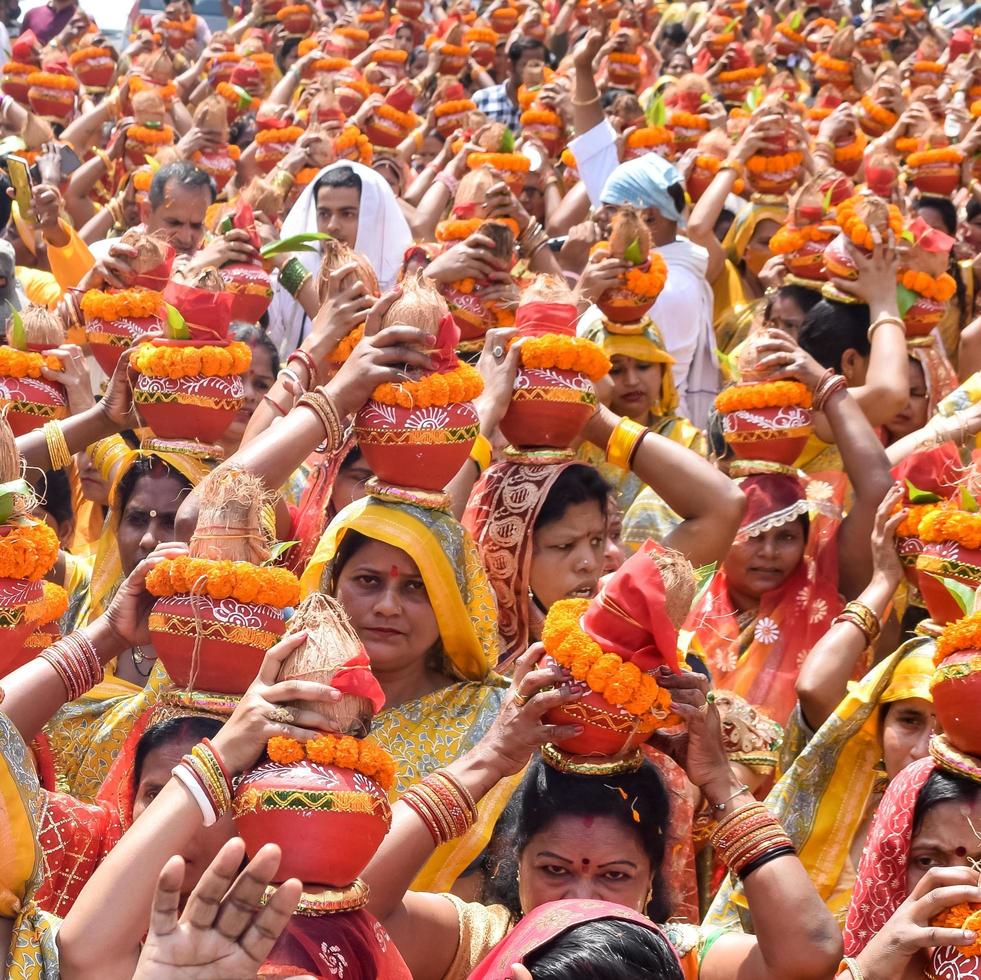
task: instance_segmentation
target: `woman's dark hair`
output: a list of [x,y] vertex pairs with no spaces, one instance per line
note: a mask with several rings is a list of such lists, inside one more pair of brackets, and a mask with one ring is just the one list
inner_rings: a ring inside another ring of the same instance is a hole
[[[798,305],[805,315],[822,300],[821,292],[794,284],[788,284],[779,287],[775,295],[790,300]],[[772,310],[773,298],[767,300],[764,316],[769,317]]]
[[842,303],[821,299],[806,314],[798,339],[800,346],[826,368],[832,368],[837,372],[841,371],[842,357],[847,350],[854,349],[863,357],[869,357],[870,343],[867,336],[870,323],[869,309],[867,305]]
[[360,532],[348,529],[342,536],[336,551],[332,569],[332,592],[336,592],[337,581],[343,569],[359,550],[369,543],[372,539]]
[[298,46],[300,39],[298,36],[288,36],[275,56],[276,63],[281,73],[285,74],[288,66],[287,60]]
[[191,483],[178,471],[157,457],[139,457],[127,471],[120,480],[116,490],[114,502],[120,513],[124,510],[139,480],[143,477],[163,478],[170,477],[182,484],[185,489],[191,489]]
[[542,948],[524,959],[524,964],[536,980],[620,980],[643,977],[647,980],[684,980],[676,955],[663,935],[628,921],[607,919],[583,923],[561,934]]
[[269,354],[273,376],[279,375],[280,361],[278,349],[265,331],[256,325],[241,321],[232,323],[231,330],[234,339],[249,344],[252,348],[261,347]]
[[981,785],[965,777],[958,776],[936,768],[929,776],[918,794],[913,817],[913,835],[917,834],[928,812],[936,805],[947,802],[962,802],[973,803],[981,794]]
[[52,516],[57,523],[61,524],[74,520],[74,514],[71,486],[67,475],[64,470],[52,470],[45,473],[45,487],[43,508]]
[[317,182],[314,188],[313,195],[316,200],[320,190],[326,187],[333,188],[355,188],[360,195],[362,189],[362,182],[360,177],[351,166],[340,166],[324,174]]
[[734,455],[724,437],[722,415],[714,407],[709,413],[707,420],[706,431],[710,450],[717,460],[724,460]]
[[135,753],[133,768],[133,788],[138,787],[142,777],[142,772],[149,754],[155,750],[175,741],[199,741],[204,738],[212,738],[220,731],[222,724],[215,718],[196,716],[182,716],[167,719],[152,726],[145,731],[138,741]]
[[339,466],[339,470],[347,469],[353,466],[362,460],[363,456],[362,452],[357,444],[353,444]]
[[585,464],[576,464],[566,468],[557,478],[548,493],[535,521],[534,530],[538,530],[548,525],[561,520],[570,506],[592,501],[596,503],[602,513],[606,512],[607,497],[611,488],[595,468]]
[[940,215],[943,222],[945,232],[949,235],[955,235],[957,227],[957,209],[949,199],[937,196],[926,196],[919,199],[916,205],[916,210],[921,211],[927,208],[937,211]]
[[981,215],[981,201],[976,200],[973,196],[967,203],[965,210],[966,221],[971,221],[975,218]]
[[669,798],[661,778],[654,766],[647,761],[635,772],[600,778],[561,773],[537,758],[532,763],[497,823],[484,860],[484,881],[482,901],[486,904],[503,904],[517,918],[521,913],[517,882],[520,857],[529,840],[561,816],[612,817],[622,824],[624,830],[636,835],[653,868],[653,894],[646,913],[653,921],[665,921],[671,914],[661,872],[665,851],[665,837],[670,815]]

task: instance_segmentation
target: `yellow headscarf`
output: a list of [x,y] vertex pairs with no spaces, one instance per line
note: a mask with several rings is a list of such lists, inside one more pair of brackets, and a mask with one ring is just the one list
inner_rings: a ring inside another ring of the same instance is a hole
[[496,608],[492,592],[472,539],[460,523],[449,512],[368,496],[350,504],[337,514],[322,536],[301,579],[302,596],[318,591],[329,591],[333,563],[344,534],[350,530],[405,551],[419,568],[437,620],[445,657],[462,679],[482,681],[488,677],[499,656]]

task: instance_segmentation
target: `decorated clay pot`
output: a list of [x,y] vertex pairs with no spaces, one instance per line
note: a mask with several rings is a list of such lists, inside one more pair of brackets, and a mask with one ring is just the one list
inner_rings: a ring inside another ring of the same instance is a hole
[[311,8],[303,4],[290,4],[282,9],[283,17],[277,17],[287,34],[300,37],[306,36],[310,31],[313,15]]
[[364,131],[373,145],[388,148],[395,148],[406,138],[406,131],[390,121],[373,115],[366,124]]
[[[299,878],[308,890],[318,886],[341,888],[351,884],[364,869],[381,843],[391,824],[391,808],[383,789],[371,778],[348,769],[303,760],[286,765],[269,761],[245,774],[238,783],[234,798],[233,809],[237,832],[242,838],[251,857],[266,843],[280,844],[282,858],[274,882],[281,882],[292,877]],[[342,841],[344,846],[325,846],[326,841]]]
[[68,120],[74,112],[76,95],[76,90],[70,89],[58,88],[35,84],[31,84],[28,93],[28,100],[32,111],[46,120],[58,123],[62,123]]
[[[487,330],[493,327],[513,324],[513,316],[509,324],[499,323],[494,304],[484,302],[476,288],[468,292],[461,292],[454,283],[448,283],[440,289],[446,300],[455,323],[460,330],[460,340],[463,345],[472,342],[482,342]],[[489,284],[485,279],[475,284],[481,286]]]
[[400,16],[405,20],[414,21],[419,19],[424,11],[426,5],[420,0],[397,0],[396,9]]
[[263,314],[267,311],[273,296],[272,285],[269,275],[261,265],[248,263],[235,263],[221,267],[221,275],[225,285],[225,290],[233,294],[232,319],[256,324]]
[[615,323],[636,323],[645,317],[653,304],[654,300],[639,296],[623,284],[607,290],[599,299],[596,304],[607,319]]
[[154,647],[177,688],[188,688],[242,696],[256,677],[265,653],[286,632],[282,611],[272,606],[255,603],[246,604],[233,599],[217,600],[204,594],[160,597],[153,605],[148,621]]
[[471,56],[476,63],[484,68],[488,68],[494,63],[496,56],[496,52],[494,47],[488,43],[484,42],[474,42],[471,46]]
[[687,190],[693,202],[698,201],[712,182],[719,167],[712,169],[700,164],[696,161],[689,173],[686,183]]
[[[651,734],[638,731],[638,719],[617,707],[611,705],[600,694],[591,691],[578,700],[548,711],[543,717],[543,723],[558,725],[577,725],[583,728],[582,734],[553,744],[564,752],[578,756],[617,756],[623,754],[647,741]],[[549,666],[555,666],[556,662],[546,655],[543,663]]]
[[931,968],[927,975],[936,980],[981,980],[981,957],[973,956],[964,956],[958,947],[947,946],[935,949],[932,958]]
[[39,653],[53,644],[60,636],[60,630],[57,622],[52,622],[40,627],[28,627],[28,634],[20,645],[8,644],[8,637],[3,638],[3,651],[0,655],[0,677],[4,676],[35,659]]
[[141,337],[160,336],[162,332],[162,321],[158,316],[149,317],[128,317],[111,320],[93,318],[86,321],[86,337],[93,356],[106,375],[111,376],[123,352],[129,348]]
[[64,419],[69,415],[67,397],[64,387],[58,383],[41,378],[1,376],[0,381],[0,406],[6,406],[8,411],[7,418],[15,437],[25,434],[52,420]]
[[969,550],[952,541],[925,543],[916,564],[918,587],[933,621],[940,626],[963,617],[963,611],[938,578],[949,578],[975,589],[981,586],[981,551]]
[[355,419],[355,433],[366,462],[377,477],[384,483],[433,491],[443,491],[467,460],[479,430],[479,420],[471,402],[452,403],[444,407],[416,408],[408,409],[371,400],[358,413]]
[[32,659],[38,650],[27,650],[27,641],[36,628],[36,623],[28,620],[25,614],[27,606],[44,601],[44,586],[42,581],[32,581],[21,579],[0,578],[0,676],[8,673]]
[[724,439],[738,458],[769,461],[789,466],[797,459],[806,444],[811,431],[811,410],[796,406],[782,406],[765,408],[743,409],[725,413],[722,417]]
[[9,95],[17,102],[25,107],[29,105],[29,86],[27,80],[28,75],[35,70],[33,66],[8,63],[4,68],[1,88],[5,94]]
[[858,274],[853,257],[849,250],[850,246],[849,239],[843,234],[838,234],[826,247],[823,254],[825,267],[828,275],[850,280],[856,279]]
[[[174,379],[155,377],[139,374],[132,394],[138,412],[159,439],[186,439],[190,433],[200,442],[213,443],[224,434],[243,405],[245,390],[240,375],[205,376],[199,375]],[[152,342],[157,346],[201,346],[189,341],[159,340]]]
[[924,549],[924,542],[916,536],[897,536],[896,541],[897,552],[904,570],[905,577],[909,585],[919,590],[919,577],[916,567],[917,559]]
[[559,126],[546,123],[532,122],[522,126],[522,133],[525,138],[536,139],[542,143],[550,157],[557,156],[562,140],[562,133]]
[[924,337],[928,335],[943,317],[947,304],[922,296],[918,296],[916,301],[903,316],[907,337]]
[[237,173],[237,164],[230,156],[227,148],[212,152],[198,151],[195,157],[195,163],[213,178],[219,195],[226,185]]
[[111,84],[115,74],[116,64],[109,54],[98,54],[80,61],[74,66],[75,75],[85,88],[91,90],[104,91]]
[[978,707],[981,697],[981,650],[960,650],[949,655],[937,666],[931,684],[934,708],[938,721],[947,739],[955,749],[973,756],[981,756],[981,727],[977,723]]
[[787,194],[799,179],[801,171],[801,163],[794,166],[788,166],[778,170],[771,170],[761,171],[747,170],[747,180],[753,190],[762,194],[776,196],[783,196]]
[[824,253],[828,243],[820,241],[807,241],[801,248],[784,256],[785,265],[790,273],[798,278],[814,281],[825,281],[827,277],[824,261]]
[[561,449],[569,448],[578,437],[586,423],[595,410],[596,398],[588,378],[582,373],[557,369],[523,368],[518,369],[509,407],[500,423],[501,432],[513,447],[530,449],[547,447]]
[[923,194],[946,197],[951,195],[958,187],[960,183],[960,168],[956,163],[942,162],[925,164],[911,170],[909,175],[911,183]]

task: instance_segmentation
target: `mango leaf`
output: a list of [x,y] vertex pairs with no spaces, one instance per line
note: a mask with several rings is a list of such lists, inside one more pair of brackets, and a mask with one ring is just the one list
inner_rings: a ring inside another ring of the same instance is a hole
[[500,152],[505,153],[510,153],[514,152],[516,142],[514,133],[510,128],[506,128],[501,138],[500,145]]
[[954,600],[965,616],[969,614],[973,608],[975,596],[974,590],[967,586],[953,579],[944,577],[930,573],[932,577],[941,582],[950,595]]
[[324,233],[314,232],[316,233],[302,233],[267,244],[260,249],[260,256],[265,259],[282,253],[293,252],[316,252],[315,248],[311,247],[309,243],[318,241],[329,240],[331,236]]
[[17,496],[28,497],[32,493],[31,486],[23,479],[18,479],[0,485],[0,524],[6,524],[12,516],[16,506],[16,500]]
[[297,540],[291,541],[277,541],[270,550],[269,557],[264,564],[269,565],[274,563],[286,552],[301,542]]
[[832,185],[828,187],[822,202],[822,209],[825,214],[829,213],[831,209],[833,191],[834,187]]
[[232,214],[227,214],[222,218],[217,227],[217,232],[223,234],[232,230],[234,226],[234,220]]
[[700,97],[701,104],[707,104],[713,101],[713,96],[707,92],[703,92]]
[[238,98],[238,109],[243,110],[249,108],[252,103],[252,96],[243,88],[236,85],[231,85],[232,88]]
[[910,290],[906,287],[900,284],[896,290],[898,311],[901,317],[905,315],[909,310],[916,303],[919,298],[918,294]]
[[639,241],[634,238],[624,250],[624,260],[636,266],[644,262],[646,257],[642,254]]
[[790,18],[789,25],[792,30],[797,31],[799,28],[803,20],[803,11],[798,9]]
[[911,244],[915,243],[915,238],[912,232],[908,229],[904,229],[901,233],[900,238],[910,243]]
[[738,361],[736,357],[719,349],[716,349],[716,354],[722,368],[725,376],[734,381],[738,381],[741,375],[738,365]]
[[663,98],[660,94],[650,102],[645,112],[645,117],[646,121],[649,126],[661,126],[665,125],[666,119],[666,110]]
[[941,497],[931,492],[922,490],[918,488],[908,479],[906,479],[907,493],[908,498],[911,504],[923,504],[939,502]]
[[27,349],[27,342],[25,326],[21,314],[8,302],[7,304],[11,312],[8,331],[8,341],[11,346],[18,350],[23,351]]
[[166,310],[167,332],[167,336],[171,339],[181,340],[190,339],[190,332],[182,315],[176,308],[169,304],[165,303]]
[[696,582],[696,593],[690,608],[695,608],[711,585],[718,567],[718,563],[712,563],[700,567],[694,570],[694,574]]
[[154,174],[160,169],[161,163],[154,157],[145,157],[147,163],[151,170]]
[[749,92],[746,99],[745,105],[751,112],[758,108],[762,101],[765,91],[763,85],[757,82]]
[[964,487],[960,487],[960,506],[962,510],[972,513],[977,513],[979,509],[978,500]]

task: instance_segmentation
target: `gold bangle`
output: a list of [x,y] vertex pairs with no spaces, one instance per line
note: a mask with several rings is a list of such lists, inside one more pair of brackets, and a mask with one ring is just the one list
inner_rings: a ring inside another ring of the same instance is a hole
[[52,470],[60,470],[68,468],[71,464],[72,458],[60,425],[57,421],[48,421],[42,428],[51,464]]
[[626,417],[620,419],[610,436],[606,449],[606,459],[610,464],[626,470],[630,469],[631,458],[640,442],[648,431],[646,427]]
[[897,326],[905,332],[906,328],[904,322],[900,317],[887,314],[881,314],[872,321],[867,333],[867,340],[871,343],[875,332],[879,327],[888,324],[892,324]]
[[600,94],[598,92],[594,97],[584,101],[577,100],[574,98],[570,98],[570,104],[575,107],[587,107],[595,104],[599,102],[601,98]]
[[270,179],[272,186],[281,194],[286,195],[290,190],[295,182],[295,178],[291,174],[284,170],[278,169]]
[[101,440],[88,448],[88,452],[94,466],[99,472],[102,478],[107,484],[111,483],[112,472],[117,463],[127,456],[132,451],[121,435],[116,434]]
[[731,170],[736,173],[737,177],[742,176],[744,172],[744,167],[741,161],[735,158],[730,157],[725,160],[719,168],[720,173],[725,170]]
[[470,453],[470,458],[476,465],[479,473],[481,474],[491,465],[493,448],[489,440],[480,433],[476,437]]
[[332,449],[340,446],[343,440],[343,429],[339,415],[330,397],[322,387],[318,387],[304,394],[296,404],[308,407],[315,413],[325,428],[325,445]]

